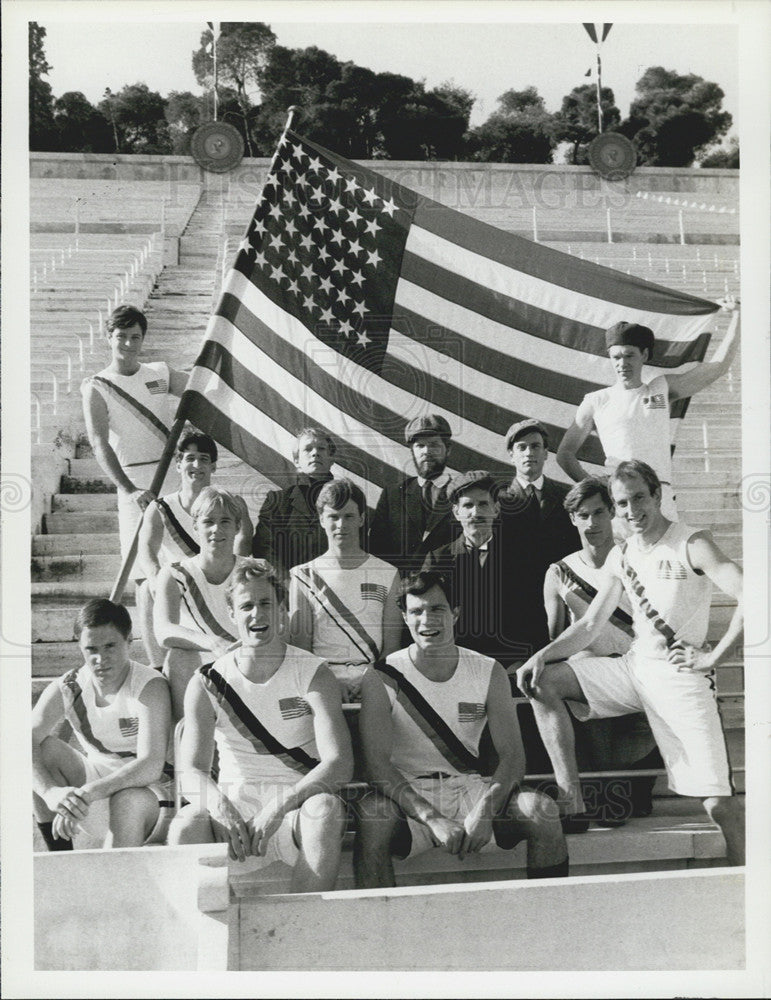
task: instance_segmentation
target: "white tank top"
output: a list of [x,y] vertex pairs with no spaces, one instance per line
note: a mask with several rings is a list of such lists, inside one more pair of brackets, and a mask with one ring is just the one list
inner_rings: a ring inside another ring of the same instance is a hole
[[89,666],[84,664],[61,677],[59,685],[64,701],[66,718],[70,723],[84,753],[90,759],[114,769],[137,757],[138,699],[147,682],[159,678],[166,682],[156,670],[131,660],[126,678],[109,705],[97,706],[93,675]]
[[[597,568],[586,564],[581,557],[581,553],[577,550],[550,566],[548,572],[554,577],[560,597],[568,609],[569,625],[581,619],[604,581],[606,574],[606,566]],[[628,651],[632,641],[632,608],[624,592],[617,608],[595,641],[583,652],[587,655],[604,656],[623,654]]]
[[164,528],[158,557],[161,565],[170,564],[192,557],[200,552],[200,547],[196,537],[193,518],[182,506],[179,492],[163,496],[154,502],[162,520]]
[[[487,720],[486,705],[494,660],[476,652],[460,647],[457,667],[450,680],[439,682],[429,680],[411,663],[410,647],[397,651],[386,659],[385,666],[403,677],[425,700],[471,755],[477,756],[480,737]],[[456,755],[447,755],[446,746],[399,688],[399,678],[394,678],[379,665],[374,668],[385,685],[391,705],[393,729],[392,763],[407,779],[439,773],[449,774],[478,773],[477,769],[464,764]]]
[[196,672],[195,678],[210,699],[215,713],[215,739],[219,753],[220,769],[218,782],[232,798],[248,801],[250,793],[260,800],[259,785],[294,784],[318,763],[318,759],[312,710],[305,699],[310,685],[322,661],[314,655],[295,647],[287,646],[285,658],[276,673],[265,683],[255,683],[247,679],[237,667],[236,649]]
[[216,636],[233,641],[238,637],[236,627],[230,615],[225,596],[225,592],[232,573],[220,584],[209,583],[194,556],[171,565],[170,570],[178,585],[181,597],[179,625],[209,636]]
[[378,658],[383,642],[383,616],[385,600],[397,574],[394,566],[374,556],[369,556],[361,566],[355,569],[341,569],[331,563],[325,554],[310,562],[290,569],[290,608],[296,608],[299,593],[303,593],[309,602],[313,612],[313,653],[332,663],[372,663]]
[[87,379],[81,384],[81,391],[89,383],[95,387],[105,401],[109,419],[109,442],[123,468],[128,470],[142,466],[157,464],[169,433],[169,367],[164,361],[140,365],[138,371],[130,376],[117,374],[106,369]]
[[698,530],[680,522],[671,524],[660,540],[648,551],[641,551],[639,536],[632,535],[625,544],[612,550],[605,565],[621,578],[632,607],[635,637],[632,648],[636,654],[665,659],[670,643],[680,639],[699,648],[704,644],[708,629],[712,588],[712,583],[705,574],[695,572],[687,558],[687,542]]
[[621,461],[636,459],[644,461],[654,469],[662,482],[672,484],[668,385],[665,376],[657,376],[650,383],[631,390],[625,389],[618,383],[586,395],[579,408],[579,415],[590,415],[595,425],[605,456],[605,467],[612,472]]

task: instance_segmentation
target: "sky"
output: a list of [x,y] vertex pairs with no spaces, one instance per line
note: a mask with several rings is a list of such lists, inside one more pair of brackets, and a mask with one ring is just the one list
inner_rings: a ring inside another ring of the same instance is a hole
[[[450,80],[476,96],[470,124],[480,124],[495,109],[497,99],[505,90],[535,86],[553,112],[573,87],[588,82],[585,72],[596,65],[596,47],[579,23],[507,23],[494,17],[513,10],[521,17],[532,10],[534,18],[545,5],[496,5],[484,8],[489,23],[430,23],[428,14],[437,12],[436,4],[412,4],[412,18],[426,12],[424,21],[395,23],[339,21],[325,23],[311,20],[288,23],[280,8],[273,19],[268,4],[248,4],[249,17],[259,10],[283,46],[294,48],[316,45],[344,61],[349,60],[378,72],[389,71],[424,80],[428,88]],[[100,19],[66,23],[67,4],[38,13],[38,20],[46,29],[45,51],[52,68],[48,78],[56,97],[70,90],[81,90],[93,104],[101,100],[106,86],[115,92],[124,85],[142,81],[165,96],[172,90],[200,92],[191,68],[191,53],[198,45],[205,21],[136,20],[155,7],[136,3],[130,8],[134,22],[124,20],[126,8],[104,1],[93,10]],[[704,23],[728,9],[725,5],[670,5],[682,13],[679,23],[615,23],[602,49],[602,85],[611,87],[623,116],[627,114],[636,82],[648,66],[659,65],[683,74],[694,73],[719,84],[725,93],[724,108],[734,116],[734,132],[738,132],[738,28],[724,23]],[[444,4],[437,9],[446,18],[468,15],[468,5]],[[631,10],[642,19],[645,5],[635,5],[622,12],[628,22]],[[381,19],[399,5],[382,4],[375,13]],[[361,5],[351,4],[336,16],[344,16]],[[329,9],[326,4],[315,6],[315,11]],[[687,16],[701,23],[683,23]]]

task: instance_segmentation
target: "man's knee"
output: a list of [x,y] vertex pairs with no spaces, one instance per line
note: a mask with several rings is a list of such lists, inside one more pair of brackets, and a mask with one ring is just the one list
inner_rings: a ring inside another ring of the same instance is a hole
[[346,815],[345,807],[339,796],[329,793],[319,793],[312,796],[303,803],[301,810],[302,817],[323,831],[338,829],[345,823]]
[[167,840],[169,845],[180,845],[198,843],[205,843],[213,841],[213,835],[210,816],[207,811],[198,809],[191,805],[186,805],[178,812],[171,821],[169,828]]
[[534,699],[548,706],[554,705],[568,699],[578,700],[584,698],[574,671],[566,661],[560,661],[549,665],[543,672],[534,693]]
[[530,789],[519,791],[512,803],[508,815],[516,822],[520,823],[524,829],[530,832],[538,832],[547,833],[551,831],[561,831],[559,816],[559,810],[556,802],[549,796],[539,791]]
[[704,806],[708,814],[713,821],[722,827],[726,823],[740,820],[744,814],[744,806],[736,796],[714,796],[704,800]]

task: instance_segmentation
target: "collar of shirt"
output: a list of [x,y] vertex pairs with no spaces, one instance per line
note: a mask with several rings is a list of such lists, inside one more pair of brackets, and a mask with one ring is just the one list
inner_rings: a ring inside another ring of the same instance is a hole
[[296,479],[297,485],[308,487],[318,484],[320,486],[330,481],[334,478],[331,472],[322,477],[312,477],[304,473],[298,473]]
[[[434,479],[430,480],[430,481],[437,492],[438,491],[447,485],[451,478],[450,472],[445,469],[441,474]],[[427,480],[420,476],[417,476],[417,481],[420,488],[422,490]]]
[[474,546],[464,535],[464,542],[465,546],[468,551],[476,551],[487,552],[493,536],[491,534],[480,546]]
[[542,493],[544,485],[544,475],[542,474],[537,480],[532,482],[532,483],[522,479],[519,476],[515,477],[515,482],[519,483],[523,491],[527,491],[528,486],[533,485],[539,494]]

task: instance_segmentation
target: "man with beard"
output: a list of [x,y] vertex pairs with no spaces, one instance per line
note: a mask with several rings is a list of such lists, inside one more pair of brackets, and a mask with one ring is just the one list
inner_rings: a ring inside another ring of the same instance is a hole
[[430,414],[412,419],[405,427],[405,441],[410,450],[417,475],[408,477],[397,484],[384,489],[377,504],[369,535],[369,551],[395,565],[403,576],[420,568],[427,553],[451,541],[458,534],[446,490],[451,477],[446,467],[451,446],[452,432],[446,420],[439,414]]

